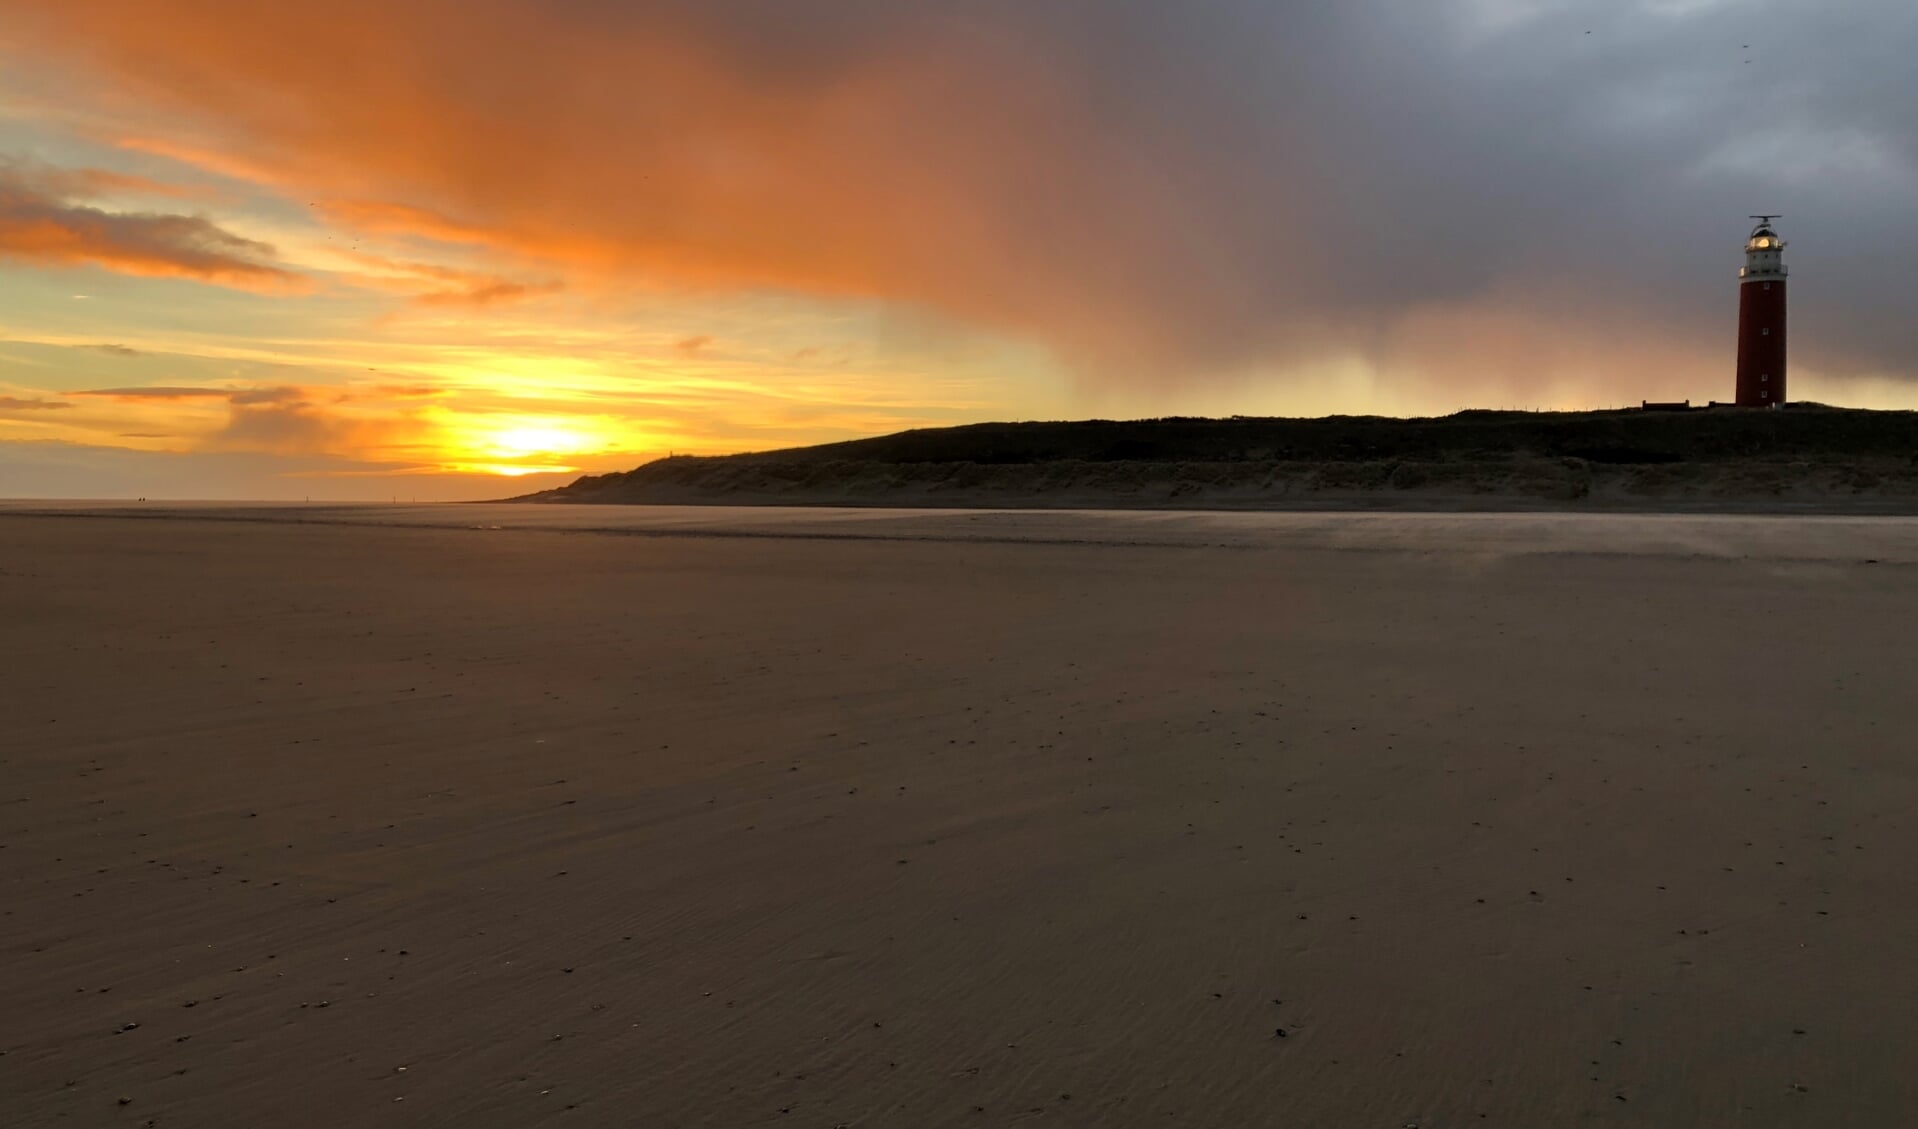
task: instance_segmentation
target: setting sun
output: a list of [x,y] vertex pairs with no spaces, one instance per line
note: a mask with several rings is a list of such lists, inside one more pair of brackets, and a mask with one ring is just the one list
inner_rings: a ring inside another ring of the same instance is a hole
[[486,453],[509,457],[526,457],[540,455],[573,454],[596,450],[605,445],[597,439],[583,434],[575,425],[549,422],[517,425],[490,433],[485,440]]
[[595,457],[633,458],[646,449],[632,429],[606,417],[500,416],[453,413],[442,415],[428,449],[439,452],[436,461],[442,472],[510,477],[579,472],[582,463]]

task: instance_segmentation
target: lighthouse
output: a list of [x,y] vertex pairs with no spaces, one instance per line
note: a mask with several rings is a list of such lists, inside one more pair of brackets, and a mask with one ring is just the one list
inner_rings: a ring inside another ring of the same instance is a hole
[[1745,245],[1746,263],[1741,272],[1739,327],[1735,403],[1741,406],[1778,408],[1786,402],[1786,288],[1787,270],[1781,259],[1785,244],[1772,227],[1777,215],[1750,216],[1758,222]]

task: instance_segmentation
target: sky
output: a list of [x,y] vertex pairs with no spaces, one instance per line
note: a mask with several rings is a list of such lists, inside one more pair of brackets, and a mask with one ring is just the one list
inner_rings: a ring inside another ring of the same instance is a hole
[[972,421],[1180,415],[1441,414],[1467,407],[1581,408],[1730,397],[1738,267],[1750,212],[1782,212],[1792,283],[1792,398],[1867,407],[1918,408],[1918,67],[1918,5],[1900,0],[280,0],[0,0],[0,496],[438,500],[507,497],[669,454],[760,450]]

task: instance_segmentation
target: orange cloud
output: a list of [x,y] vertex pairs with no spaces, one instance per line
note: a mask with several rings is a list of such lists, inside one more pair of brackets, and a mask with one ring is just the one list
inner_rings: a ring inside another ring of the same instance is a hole
[[72,197],[142,180],[93,170],[57,171],[0,164],[0,257],[56,266],[92,265],[136,276],[184,278],[244,289],[285,291],[303,286],[301,277],[272,263],[276,251],[270,245],[232,234],[202,216],[113,212],[74,202]]
[[127,401],[146,400],[172,400],[194,398],[223,398],[232,396],[234,392],[230,389],[187,386],[140,386],[76,391],[72,395],[101,397]]
[[20,190],[43,196],[65,199],[93,199],[117,193],[130,193],[179,197],[194,195],[197,190],[163,183],[144,176],[96,168],[61,168],[30,160],[0,160],[0,181],[8,182]]
[[22,398],[7,396],[0,396],[0,413],[9,413],[66,409],[73,406],[66,402],[41,398]]
[[415,301],[426,306],[481,308],[556,292],[562,287],[556,283],[523,283],[482,275],[465,275],[460,280],[462,284],[453,288],[433,291],[419,296]]
[[174,434],[196,450],[297,455],[364,455],[413,442],[423,431],[413,412],[386,402],[392,398],[374,389],[369,395],[343,388],[288,385],[258,385],[237,387],[149,386],[86,390],[71,395],[103,398],[126,404],[143,404],[177,413],[180,409],[167,407],[185,401],[224,401],[226,418],[208,431],[205,416]]
[[438,399],[451,395],[448,390],[440,386],[420,384],[408,385],[379,384],[370,386],[368,390],[372,393],[389,398],[402,400],[413,399]]
[[201,190],[162,182],[147,177],[98,169],[75,170],[78,190],[73,195],[94,197],[116,193],[130,193],[184,198],[202,195]]
[[371,273],[356,276],[354,281],[375,287],[412,293],[414,302],[424,306],[481,308],[558,292],[563,286],[556,281],[522,282],[485,272],[427,263],[395,260],[361,253],[351,253],[347,257],[370,268]]
[[[1636,90],[1692,89],[1702,63],[1654,45],[1694,42],[1659,20],[1707,20],[1722,4],[1652,18],[1634,67],[1570,59],[1513,29],[1509,55],[1479,55],[1455,41],[1455,4],[1166,4],[733,0],[168,0],[0,0],[0,39],[99,99],[127,144],[270,185],[340,225],[494,249],[577,278],[878,297],[1040,340],[1091,372],[1299,374],[1356,350],[1375,363],[1431,309],[1525,288],[1570,270],[1588,214],[1632,216],[1575,270],[1592,320],[1623,336],[1676,337],[1722,349],[1727,283],[1702,280],[1710,256],[1735,250],[1703,234],[1723,202],[1764,183],[1700,169],[1699,157],[1723,141],[1724,106],[1760,105],[1815,125],[1889,120],[1897,103],[1829,68],[1803,89],[1733,92],[1698,77],[1699,102],[1660,114],[1658,128],[1619,128],[1606,110]],[[1910,242],[1909,192],[1888,180],[1855,201],[1835,174],[1791,197],[1850,224],[1851,302],[1828,288],[1818,349],[1857,339],[1857,364],[1907,371],[1910,352],[1890,247]],[[482,306],[526,296],[528,284],[501,279],[424,290],[426,304]],[[1426,333],[1465,350],[1499,341],[1489,320],[1470,333]],[[1897,131],[1859,135],[1894,157],[1908,149]],[[1690,358],[1664,351],[1647,363],[1673,376]],[[1616,370],[1592,378],[1628,389],[1639,376]]]
[[[502,0],[251,4],[233,0],[71,0],[56,6],[0,1],[50,47],[96,61],[111,81],[155,109],[153,119],[128,131],[146,136],[192,122],[198,147],[212,128],[257,176],[320,205],[326,214],[372,229],[489,245],[611,276],[702,286],[779,287],[918,302],[982,320],[1089,341],[1144,337],[1143,320],[1113,315],[1160,301],[1169,276],[1191,283],[1207,274],[1207,248],[1184,238],[1161,207],[1178,201],[1172,186],[1153,176],[1116,192],[1112,174],[1134,164],[1129,142],[1095,129],[1096,98],[1040,59],[959,19],[907,17],[872,9],[879,30],[840,50],[815,42],[830,29],[802,30],[831,65],[788,59],[688,4],[553,7]],[[484,287],[432,299],[442,303],[499,301],[519,291]],[[1108,231],[1127,232],[1126,262],[1120,261]]]
[[291,387],[269,387],[236,393],[229,398],[229,417],[224,427],[201,442],[203,450],[244,451],[285,455],[362,453],[392,444],[401,426],[397,421],[357,418],[334,411],[312,399],[306,389]]
[[460,223],[429,209],[388,202],[364,200],[337,201],[316,202],[315,207],[332,222],[364,231],[381,234],[419,236],[450,243],[481,244],[491,240],[491,234],[474,226]]
[[124,150],[161,157],[205,172],[239,181],[268,186],[274,185],[278,179],[271,171],[243,155],[223,151],[206,145],[169,137],[128,134],[120,134],[101,138]]

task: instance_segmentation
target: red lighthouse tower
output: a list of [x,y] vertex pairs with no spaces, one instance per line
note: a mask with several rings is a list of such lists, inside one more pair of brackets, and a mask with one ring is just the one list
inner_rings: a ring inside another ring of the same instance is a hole
[[1746,265],[1740,270],[1741,290],[1735,403],[1741,406],[1778,408],[1786,402],[1786,287],[1787,269],[1781,261],[1785,243],[1771,226],[1777,215],[1761,215],[1746,244]]

